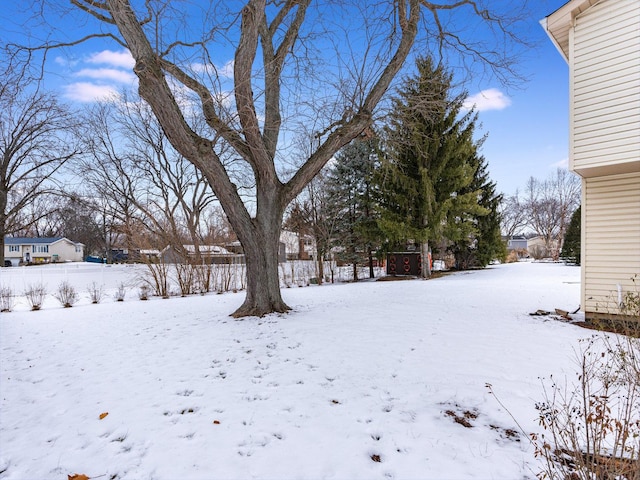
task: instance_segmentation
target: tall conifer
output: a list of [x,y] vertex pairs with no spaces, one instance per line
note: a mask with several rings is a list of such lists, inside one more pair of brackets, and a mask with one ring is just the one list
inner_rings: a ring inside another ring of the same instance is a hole
[[[381,214],[379,224],[390,249],[403,248],[407,242],[412,240],[419,243],[425,260],[431,243],[446,239],[456,241],[469,235],[474,226],[460,220],[466,215],[484,215],[488,211],[478,203],[482,191],[471,188],[478,165],[476,155],[479,144],[473,138],[477,115],[473,110],[463,114],[463,103],[467,93],[452,95],[452,74],[441,65],[435,65],[429,57],[416,60],[417,75],[405,80],[393,101],[393,110],[384,132],[385,153],[377,179],[381,190],[380,202]],[[429,262],[423,261],[423,277],[431,274]]]
[[377,228],[373,176],[378,160],[375,139],[356,139],[340,151],[337,155],[328,176],[327,189],[329,216],[334,220],[333,245],[338,247],[338,255],[340,260],[353,266],[353,280],[358,281],[357,266],[367,263],[369,267],[369,276],[373,278],[373,252],[377,246]]

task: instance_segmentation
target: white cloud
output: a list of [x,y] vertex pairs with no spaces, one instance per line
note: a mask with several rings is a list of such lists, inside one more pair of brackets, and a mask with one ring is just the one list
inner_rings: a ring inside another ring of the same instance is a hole
[[73,60],[60,56],[56,56],[54,60],[56,64],[60,65],[64,67],[71,68],[76,66],[78,62],[77,60]]
[[463,105],[465,109],[469,110],[475,106],[477,111],[501,110],[511,105],[511,99],[499,90],[494,88],[490,88],[470,96],[465,100]]
[[234,60],[231,60],[226,63],[225,63],[223,67],[219,69],[219,75],[220,75],[227,78],[233,78],[234,70]]
[[87,60],[88,63],[99,64],[105,64],[113,66],[132,69],[135,65],[135,61],[128,50],[124,50],[117,52],[109,50],[105,50],[91,54]]
[[88,102],[103,101],[119,97],[118,91],[114,87],[106,85],[98,85],[86,82],[77,82],[64,87],[64,96],[71,100],[81,102]]
[[196,63],[192,65],[193,70],[197,72],[206,72],[211,75],[217,76],[223,78],[233,78],[234,60],[230,60],[222,66],[217,66],[209,64]]
[[83,69],[75,73],[74,75],[80,77],[85,77],[102,80],[109,80],[121,83],[133,83],[136,78],[134,74],[127,71],[109,68],[101,68],[97,69]]

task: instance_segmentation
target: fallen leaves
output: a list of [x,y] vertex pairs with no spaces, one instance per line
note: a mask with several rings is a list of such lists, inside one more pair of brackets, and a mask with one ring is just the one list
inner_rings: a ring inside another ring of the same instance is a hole
[[83,474],[74,474],[72,475],[68,475],[68,480],[90,480],[90,477],[87,476]]
[[214,420],[213,423],[215,425],[220,425],[220,421],[218,420]]
[[[108,412],[104,412],[99,415],[99,419],[101,420],[105,418],[108,414]],[[82,479],[77,479],[78,480],[84,480]],[[73,480],[77,480],[75,479],[73,479]]]

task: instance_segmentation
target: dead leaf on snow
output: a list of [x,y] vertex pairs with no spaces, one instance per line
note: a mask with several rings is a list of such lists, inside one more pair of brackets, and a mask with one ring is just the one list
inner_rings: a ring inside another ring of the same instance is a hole
[[[99,415],[99,419],[101,420],[105,418],[108,414],[108,412],[104,412]],[[84,480],[82,479],[77,479],[80,480]],[[76,480],[75,478],[74,480]]]
[[68,475],[68,480],[90,480],[90,477],[87,476],[83,474],[75,474],[73,475]]

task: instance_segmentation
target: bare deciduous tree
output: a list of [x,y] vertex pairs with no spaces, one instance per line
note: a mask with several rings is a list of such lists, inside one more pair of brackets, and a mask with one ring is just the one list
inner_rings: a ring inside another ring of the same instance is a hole
[[50,212],[41,204],[38,209],[31,209],[32,216],[26,214],[42,196],[53,191],[52,176],[71,158],[79,153],[73,135],[76,122],[72,113],[52,95],[38,90],[38,85],[25,81],[14,70],[6,69],[0,81],[0,178],[0,268],[4,266],[4,237],[33,225]]
[[520,197],[520,193],[517,191],[512,195],[504,198],[501,204],[500,210],[502,233],[508,238],[521,233],[527,225],[527,213]]
[[[82,159],[81,172],[93,192],[106,199],[115,207],[112,213],[120,227],[122,244],[126,249],[143,248],[162,248],[168,245],[187,259],[187,252],[183,251],[183,244],[193,244],[198,258],[199,247],[207,235],[205,218],[215,201],[215,197],[202,173],[174,150],[146,105],[135,101],[120,103],[102,104],[91,113],[86,123],[95,134],[86,137],[88,154]],[[146,235],[136,230],[141,226],[145,229]],[[145,245],[136,244],[143,238]]]
[[528,181],[525,192],[525,197],[523,202],[529,227],[544,239],[545,243],[546,254],[558,259],[562,240],[564,236],[572,214],[580,203],[580,195],[581,187],[579,177],[563,169],[558,168],[555,173],[542,181],[532,177]]
[[[391,0],[383,2],[345,2],[331,3],[296,0],[277,1],[249,0],[234,12],[235,4],[211,1],[211,11],[192,19],[179,19],[170,2],[131,2],[127,0],[73,0],[71,4],[97,23],[93,37],[110,38],[129,49],[135,61],[134,71],[139,81],[139,94],[150,106],[174,148],[197,167],[211,185],[243,247],[247,264],[247,294],[244,302],[233,316],[261,315],[290,310],[281,297],[278,273],[278,244],[284,210],[338,150],[370,126],[377,108],[418,40],[428,50],[461,54],[460,66],[476,60],[502,79],[509,74],[516,56],[514,18],[496,12],[505,6],[482,0],[466,0],[438,3],[425,0]],[[300,129],[311,123],[319,142],[312,153],[291,162],[296,165],[291,176],[277,174],[285,136]],[[253,173],[252,198],[241,195],[220,154],[218,136]],[[213,65],[212,53],[226,48],[234,49],[232,95],[227,94]],[[191,125],[185,112],[196,108],[213,134],[206,134]],[[197,103],[186,104],[180,96],[186,90]],[[194,22],[201,21],[204,34],[200,36]],[[520,10],[514,14],[522,15],[522,3],[509,5]],[[482,37],[467,34],[483,30]]]

